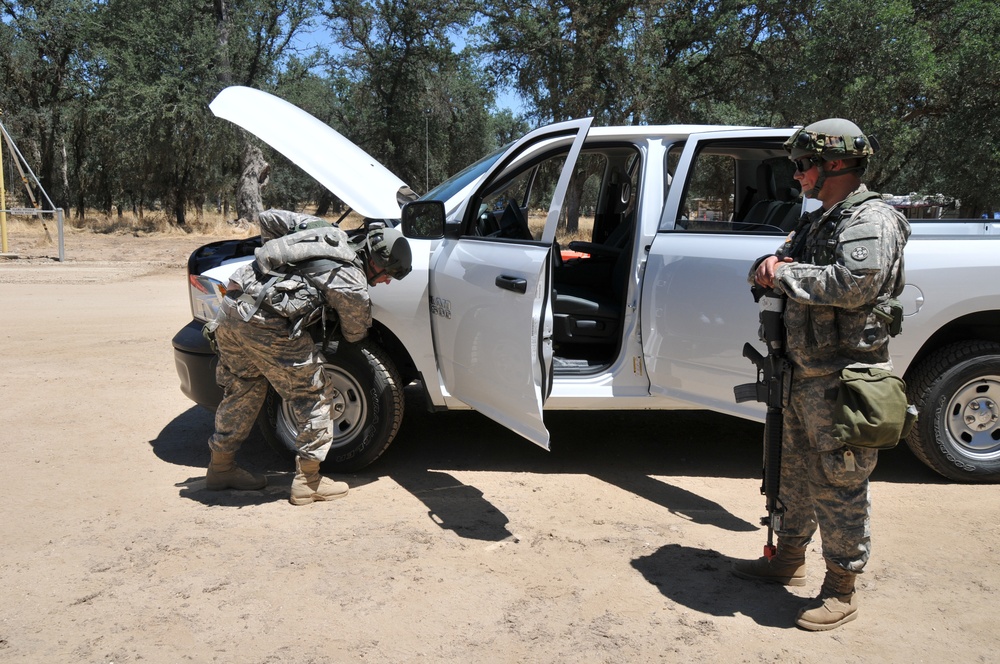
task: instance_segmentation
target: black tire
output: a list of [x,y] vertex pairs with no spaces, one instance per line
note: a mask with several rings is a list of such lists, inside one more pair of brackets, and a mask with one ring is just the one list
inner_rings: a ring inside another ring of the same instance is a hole
[[949,479],[967,482],[1000,482],[1000,344],[987,341],[963,341],[946,346],[931,354],[912,370],[908,378],[910,400],[919,408],[919,418],[907,441],[908,446],[921,461]]
[[[334,440],[323,466],[327,471],[352,472],[368,466],[384,453],[396,436],[403,417],[404,405],[403,387],[398,372],[390,359],[378,345],[367,339],[359,343],[331,342],[327,351],[326,374],[336,392],[334,403]],[[296,427],[279,395],[271,387],[257,420],[258,428],[267,443],[281,455],[290,458],[294,456]]]

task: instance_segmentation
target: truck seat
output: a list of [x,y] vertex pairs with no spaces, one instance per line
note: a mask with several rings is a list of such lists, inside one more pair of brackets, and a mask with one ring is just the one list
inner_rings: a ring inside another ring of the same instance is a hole
[[740,229],[747,230],[758,229],[762,226],[769,226],[788,231],[794,228],[801,213],[801,202],[799,198],[800,190],[795,187],[776,187],[771,167],[767,164],[761,163],[757,168],[758,199],[748,211],[741,221]]
[[610,270],[610,279],[598,285],[555,283],[553,301],[553,339],[556,343],[571,344],[615,344],[621,319],[622,307],[632,253],[628,244],[625,249],[620,250]]

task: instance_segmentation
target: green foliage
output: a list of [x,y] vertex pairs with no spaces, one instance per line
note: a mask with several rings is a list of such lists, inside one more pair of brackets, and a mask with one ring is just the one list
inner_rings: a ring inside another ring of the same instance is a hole
[[[0,106],[5,112],[4,125],[18,137],[22,152],[32,160],[34,171],[55,205],[65,207],[70,195],[60,172],[60,153],[65,145],[65,132],[73,119],[74,101],[87,94],[87,84],[93,61],[90,45],[95,34],[96,3],[91,0],[47,0],[35,2],[4,2],[1,6],[3,46],[0,50]],[[44,204],[40,192],[35,192],[36,200]]]
[[637,3],[621,0],[603,0],[591,2],[512,0],[492,0],[482,3],[480,10],[485,19],[474,31],[489,62],[488,71],[499,80],[511,86],[529,102],[532,117],[543,123],[593,115],[603,124],[621,124],[638,119],[634,103],[636,96],[636,34],[640,24],[641,12]]
[[962,202],[961,215],[968,216],[1000,210],[1000,146],[995,138],[1000,135],[1000,75],[1000,51],[997,47],[997,36],[1000,32],[1000,6],[990,0],[960,0],[956,2],[924,3],[918,16],[928,35],[932,57],[927,76],[929,83],[901,120],[910,132],[907,155],[900,161],[898,174],[893,174],[895,182],[920,184],[914,188],[922,193],[941,193],[959,198]]
[[[993,0],[785,1],[669,0],[653,3],[630,0],[484,0],[94,0],[2,0],[0,8],[0,107],[3,119],[56,205],[78,209],[163,208],[181,225],[188,210],[217,201],[232,202],[248,136],[210,114],[207,105],[221,88],[234,83],[265,89],[294,102],[345,134],[420,192],[540,123],[590,115],[599,124],[690,122],[771,126],[803,124],[825,117],[846,116],[880,139],[883,148],[872,161],[867,178],[875,189],[897,193],[943,194],[961,198],[963,216],[1000,209],[1000,94],[999,5]],[[292,208],[337,205],[316,183],[264,146],[272,171],[264,203]],[[525,116],[495,109],[497,92],[511,89],[522,99]]]
[[331,57],[330,77],[336,80],[346,102],[340,106],[338,120],[344,134],[389,167],[416,190],[424,190],[482,155],[489,145],[487,108],[493,103],[488,84],[477,76],[472,53],[456,54],[453,39],[471,19],[470,4],[462,0],[329,0],[323,14],[342,51]]

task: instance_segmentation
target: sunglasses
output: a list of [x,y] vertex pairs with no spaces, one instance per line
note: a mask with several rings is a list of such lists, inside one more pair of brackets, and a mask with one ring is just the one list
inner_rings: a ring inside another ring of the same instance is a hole
[[801,173],[805,173],[819,163],[819,160],[815,160],[814,158],[808,158],[806,159],[793,160],[796,172]]

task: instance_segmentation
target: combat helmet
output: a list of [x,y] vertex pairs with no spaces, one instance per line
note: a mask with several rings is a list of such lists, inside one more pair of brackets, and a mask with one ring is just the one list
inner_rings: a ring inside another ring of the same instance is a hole
[[867,166],[868,159],[878,147],[878,143],[873,136],[866,136],[856,124],[848,120],[840,118],[828,118],[799,128],[783,143],[783,148],[789,152],[789,158],[795,162],[806,158],[817,164],[827,161],[846,159],[857,159],[855,166],[831,172],[822,169],[815,186],[811,191],[805,192],[807,196],[816,196],[827,178],[852,173],[863,173]]
[[394,279],[402,279],[412,270],[412,254],[407,240],[398,229],[384,226],[380,223],[372,223],[366,237],[364,250],[368,255],[373,265]]
[[877,145],[872,137],[867,137],[855,123],[841,118],[832,118],[819,121],[798,129],[782,146],[790,153],[790,158],[794,160],[814,155],[825,161],[850,158],[866,158],[872,155]]

